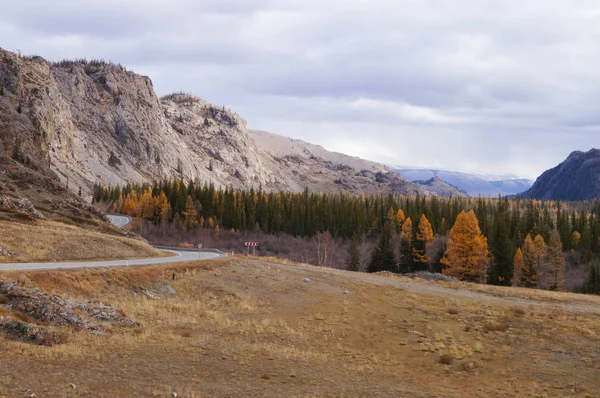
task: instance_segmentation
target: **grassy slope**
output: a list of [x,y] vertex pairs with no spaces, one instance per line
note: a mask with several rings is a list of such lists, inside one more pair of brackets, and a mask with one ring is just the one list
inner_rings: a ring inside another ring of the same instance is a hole
[[[116,329],[108,335],[74,334],[70,343],[55,347],[39,347],[0,339],[0,395],[19,395],[26,387],[39,396],[69,396],[74,393],[70,383],[77,385],[76,393],[110,397],[150,396],[165,397],[174,392],[186,397],[217,396],[427,396],[461,397],[474,396],[600,396],[600,298],[575,295],[459,284],[427,283],[394,276],[361,274],[241,258],[207,263],[123,269],[52,272],[0,272],[0,278],[79,298],[101,300],[117,306],[143,324],[139,329]],[[161,281],[173,285],[178,295],[155,301],[133,292],[141,286],[149,288]],[[450,366],[438,363],[444,353],[454,358]],[[178,279],[170,281],[174,271]]]
[[73,260],[105,260],[162,256],[161,252],[154,249],[142,241],[122,236],[107,234],[94,229],[76,225],[69,225],[61,222],[45,220],[39,220],[32,223],[26,223],[4,220],[0,220],[0,245],[16,254],[14,257],[0,257],[0,262],[46,261],[61,260],[66,261]]

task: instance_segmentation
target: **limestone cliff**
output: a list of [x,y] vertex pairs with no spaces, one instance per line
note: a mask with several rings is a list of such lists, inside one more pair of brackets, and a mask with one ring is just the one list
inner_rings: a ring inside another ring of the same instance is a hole
[[188,94],[173,94],[159,99],[155,93],[150,79],[127,70],[123,66],[101,61],[64,61],[52,63],[40,57],[25,57],[0,49],[0,149],[3,154],[17,158],[32,169],[59,180],[73,192],[89,193],[94,183],[121,185],[126,183],[178,178],[212,181],[216,186],[255,187],[261,186],[266,190],[300,191],[304,189],[327,192],[338,191],[381,193],[392,192],[410,194],[423,191],[382,165],[359,168],[360,162],[331,161],[321,154],[309,157],[270,152],[250,135],[245,120],[235,113]]

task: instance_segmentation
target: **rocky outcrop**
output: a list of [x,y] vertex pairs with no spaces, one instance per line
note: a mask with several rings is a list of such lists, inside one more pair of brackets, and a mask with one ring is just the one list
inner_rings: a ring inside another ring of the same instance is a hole
[[23,341],[34,342],[38,344],[53,345],[59,340],[60,334],[53,331],[52,327],[59,327],[90,331],[94,333],[101,333],[105,330],[101,322],[107,322],[124,326],[137,326],[138,324],[121,311],[103,303],[92,303],[84,304],[71,300],[65,300],[57,296],[44,294],[33,289],[24,288],[13,283],[0,281],[0,306],[8,310],[8,315],[0,320],[0,329],[10,337]]
[[545,172],[537,179],[532,188],[518,196],[525,197],[533,197],[539,199],[566,200],[588,200],[600,198],[600,150],[593,149],[587,152],[578,151],[571,153],[565,161],[557,166]]
[[32,169],[58,180],[72,191],[87,198],[95,182],[105,185],[123,185],[129,182],[146,182],[164,179],[196,179],[222,186],[263,188],[268,191],[300,191],[305,189],[328,192],[334,191],[415,193],[420,189],[385,167],[370,165],[362,169],[355,158],[341,162],[333,161],[320,154],[304,156],[268,152],[249,134],[245,120],[234,112],[186,94],[173,94],[160,99],[156,96],[150,79],[126,70],[123,66],[99,61],[66,61],[51,63],[40,57],[25,57],[0,49],[0,141],[4,151]]
[[45,218],[33,205],[28,199],[24,198],[20,198],[10,197],[6,195],[0,195],[0,212],[15,212],[31,216],[37,218]]

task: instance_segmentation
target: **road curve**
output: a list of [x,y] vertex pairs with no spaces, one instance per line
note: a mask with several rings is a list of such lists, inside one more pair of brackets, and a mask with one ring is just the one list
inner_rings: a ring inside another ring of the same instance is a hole
[[[171,249],[160,249],[175,254],[175,256],[155,258],[147,258],[127,260],[97,261],[52,262],[24,263],[0,263],[0,271],[5,270],[28,270],[51,269],[85,268],[104,267],[112,267],[142,265],[149,265],[175,263],[182,262],[214,259],[223,256],[218,253]],[[129,223],[130,219],[125,216],[113,215],[109,215],[110,222],[121,228]]]
[[111,223],[119,228],[123,228],[131,222],[131,217],[127,216],[111,214],[108,214],[107,216]]

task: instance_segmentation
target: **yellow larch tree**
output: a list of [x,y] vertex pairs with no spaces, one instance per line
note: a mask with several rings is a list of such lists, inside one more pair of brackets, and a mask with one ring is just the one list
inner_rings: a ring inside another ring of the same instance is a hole
[[487,240],[481,232],[476,215],[473,210],[466,213],[463,211],[459,214],[454,225],[450,231],[446,252],[441,262],[444,266],[443,273],[446,275],[452,276],[464,281],[477,282],[483,282],[485,277],[485,271],[489,261]]
[[413,253],[414,265],[416,270],[427,270],[431,260],[427,253],[427,249],[430,248],[431,244],[434,239],[434,235],[432,227],[429,221],[424,214],[420,218],[413,249]]
[[518,248],[513,260],[514,269],[513,286],[517,287],[521,286],[520,282],[523,271],[524,266],[524,262],[523,253],[521,249],[522,248]]

